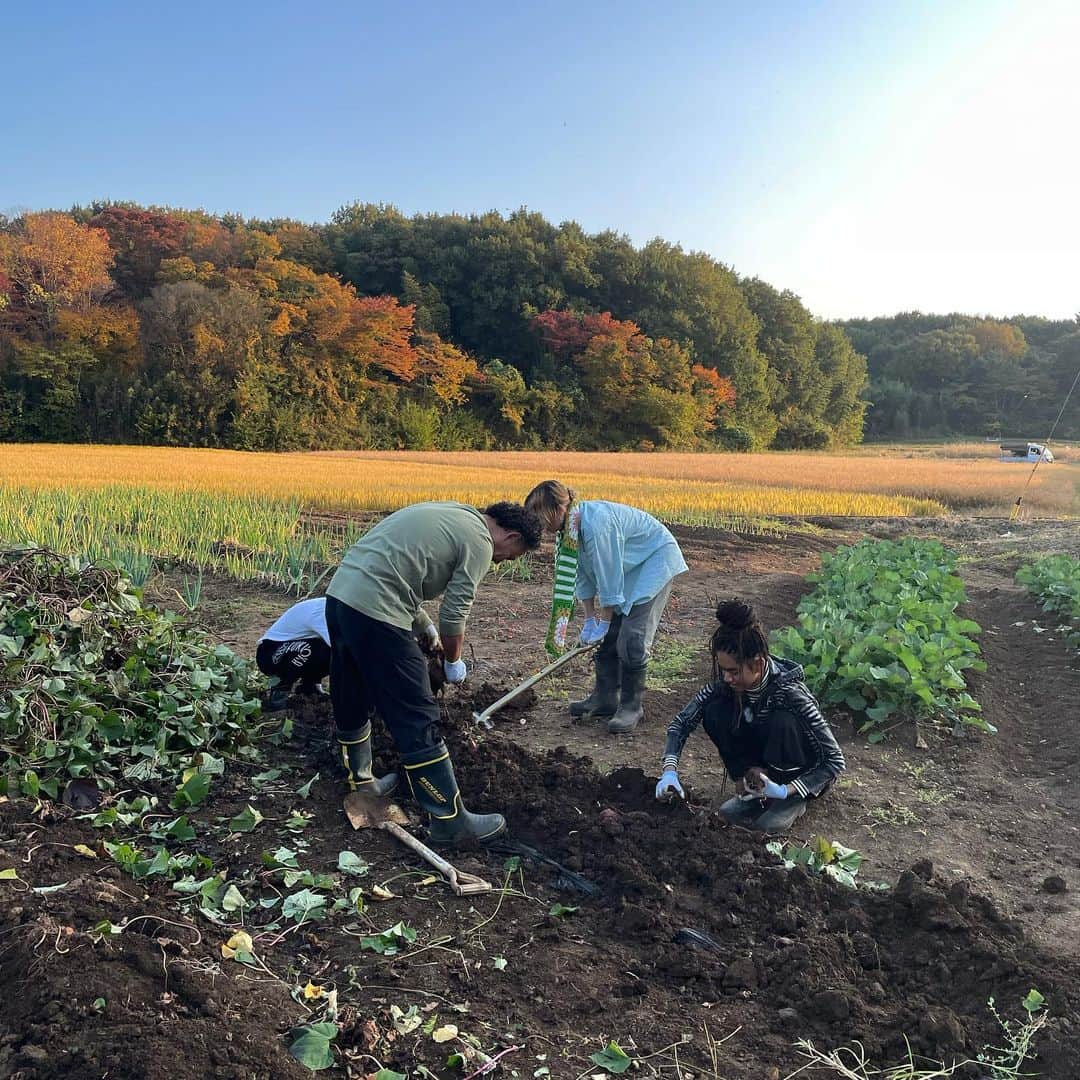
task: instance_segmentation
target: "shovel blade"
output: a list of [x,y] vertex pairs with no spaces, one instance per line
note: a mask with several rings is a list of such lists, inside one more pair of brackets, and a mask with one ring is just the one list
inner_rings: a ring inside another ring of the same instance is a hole
[[379,828],[388,820],[401,825],[407,825],[410,820],[398,804],[372,794],[358,791],[351,793],[345,797],[343,805],[346,816],[354,829]]

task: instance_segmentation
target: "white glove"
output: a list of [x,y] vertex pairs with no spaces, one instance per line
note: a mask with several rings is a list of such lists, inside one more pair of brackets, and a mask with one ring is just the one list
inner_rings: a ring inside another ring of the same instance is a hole
[[444,671],[447,681],[452,684],[459,684],[465,680],[467,673],[467,669],[464,660],[459,659],[454,661],[444,660]]
[[597,643],[603,640],[607,633],[610,626],[610,622],[595,618],[593,619],[587,619],[579,638],[580,644],[585,645],[589,645]]
[[432,621],[425,629],[425,634],[432,648],[437,648],[440,644],[440,638],[437,626]]

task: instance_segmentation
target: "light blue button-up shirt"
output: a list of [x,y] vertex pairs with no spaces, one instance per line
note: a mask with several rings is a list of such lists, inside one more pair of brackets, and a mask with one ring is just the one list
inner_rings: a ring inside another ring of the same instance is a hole
[[576,595],[579,600],[596,598],[599,607],[611,607],[625,615],[635,605],[653,598],[672,578],[688,570],[677,541],[663,524],[642,510],[622,504],[605,501],[585,501],[580,504],[580,532]]

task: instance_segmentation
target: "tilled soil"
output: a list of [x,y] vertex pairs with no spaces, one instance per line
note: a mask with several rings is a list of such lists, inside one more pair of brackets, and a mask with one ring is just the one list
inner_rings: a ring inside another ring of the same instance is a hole
[[[986,1000],[1013,1017],[1031,986],[1045,994],[1052,1016],[1026,1069],[1053,1080],[1073,1080],[1080,1057],[1080,963],[1075,942],[1076,735],[1065,721],[1078,686],[1075,659],[1037,626],[1038,611],[1012,583],[1005,525],[995,525],[994,558],[964,566],[990,669],[973,687],[999,737],[933,740],[930,752],[911,750],[908,732],[874,748],[833,717],[851,768],[841,784],[800,822],[800,838],[822,831],[869,854],[861,876],[889,880],[891,891],[850,890],[779,865],[758,837],[725,827],[714,812],[723,791],[714,753],[700,734],[686,748],[689,805],[658,806],[649,762],[658,760],[666,719],[706,674],[704,653],[673,694],[649,691],[646,723],[626,740],[567,722],[562,699],[587,685],[587,671],[572,673],[553,698],[550,683],[496,715],[494,732],[479,732],[471,716],[537,666],[549,585],[543,565],[533,581],[486,583],[470,625],[471,690],[447,692],[445,725],[467,806],[506,813],[513,834],[596,887],[586,895],[555,866],[476,849],[454,857],[461,868],[488,878],[498,891],[472,899],[455,898],[431,870],[382,832],[350,832],[340,809],[342,789],[326,701],[293,698],[294,734],[256,766],[232,762],[193,819],[199,837],[182,850],[205,853],[254,906],[222,925],[178,909],[168,881],[124,875],[99,846],[105,836],[68,808],[24,800],[0,803],[0,869],[16,868],[20,880],[0,882],[0,1077],[223,1078],[309,1075],[286,1054],[288,1029],[324,1015],[326,998],[306,1002],[300,989],[310,982],[338,994],[337,1075],[372,1076],[381,1065],[415,1076],[468,1077],[482,1066],[473,1044],[500,1060],[490,1074],[578,1079],[600,1071],[588,1058],[613,1039],[640,1063],[636,1076],[777,1080],[801,1066],[796,1039],[830,1049],[858,1038],[877,1067],[903,1059],[907,1051],[950,1062],[1003,1042]],[[681,530],[691,573],[679,581],[664,627],[677,641],[703,643],[716,596],[734,591],[752,599],[771,626],[788,621],[820,554],[850,536],[746,537]],[[301,926],[267,927],[279,914],[256,903],[290,891],[260,857],[282,845],[296,849],[300,867],[336,877],[332,898],[362,885],[366,907]],[[243,649],[289,600],[219,584],[222,635]],[[417,930],[416,941],[391,957],[363,948],[360,941],[401,921]],[[243,923],[262,967],[223,960],[219,946]],[[266,817],[252,833],[231,836],[222,824],[250,803]],[[371,864],[363,878],[336,873],[343,848]],[[379,766],[392,769],[397,759],[377,728]],[[686,928],[705,933],[717,948],[684,944]],[[273,766],[283,775],[256,788],[250,776]],[[284,827],[292,810],[312,815],[302,831]],[[432,1035],[450,1023],[459,1034],[440,1044]],[[118,934],[94,932],[104,919],[124,929]],[[308,798],[296,791],[319,771]]]
[[[783,1076],[800,1063],[791,1044],[800,1037],[828,1047],[858,1038],[873,1061],[894,1061],[911,1049],[934,1060],[967,1057],[999,1036],[985,1003],[991,995],[1008,1009],[1035,985],[1053,1002],[1055,1019],[1041,1037],[1039,1067],[1044,1077],[1072,1078],[1080,1052],[1080,966],[1047,955],[965,883],[941,884],[927,861],[917,862],[886,892],[847,889],[780,865],[755,836],[724,826],[707,800],[659,807],[653,797],[654,778],[629,768],[602,777],[588,760],[559,749],[538,755],[493,733],[477,743],[469,699],[459,695],[448,715],[448,734],[467,805],[505,812],[513,834],[596,886],[593,896],[560,882],[560,871],[525,857],[518,872],[482,848],[458,856],[459,865],[513,891],[472,900],[456,899],[383,833],[345,832],[325,702],[294,699],[299,715],[293,744],[270,756],[292,772],[286,788],[256,801],[268,820],[253,833],[198,844],[247,896],[276,891],[259,854],[289,840],[276,827],[294,805],[313,813],[301,866],[332,873],[344,847],[373,864],[366,886],[380,880],[395,896],[368,904],[366,918],[338,916],[285,934],[260,929],[274,914],[256,911],[246,920],[258,955],[281,981],[222,961],[219,946],[233,929],[178,915],[161,879],[129,880],[117,868],[74,851],[77,842],[96,847],[100,836],[62,807],[36,815],[27,802],[2,805],[4,860],[28,886],[68,884],[49,894],[23,891],[2,913],[0,1076],[239,1077],[302,1075],[286,1054],[281,1034],[305,1012],[287,991],[308,981],[337,989],[342,1030],[334,1045],[352,1075],[364,1076],[381,1065],[407,1072],[423,1061],[438,1078],[463,1075],[443,1063],[466,1034],[492,1055],[516,1046],[500,1060],[523,1075],[545,1066],[554,1077],[577,1077],[610,1038],[654,1065],[673,1064],[673,1043],[685,1070],[708,1068],[708,1040],[685,1017],[708,1004],[707,1032],[714,1040],[735,1033],[720,1049],[721,1077]],[[243,808],[252,789],[237,769],[195,819],[198,830]],[[360,938],[401,920],[418,930],[417,942],[392,959],[361,949]],[[411,1004],[432,1024],[454,1023],[461,1035],[447,1046],[419,1029],[400,1032]],[[306,802],[287,794],[314,764],[323,774]],[[675,943],[686,927],[708,934],[716,949]],[[95,940],[90,931],[104,918],[126,926],[124,933]],[[393,759],[383,736],[378,760]],[[551,915],[555,902],[573,911]]]

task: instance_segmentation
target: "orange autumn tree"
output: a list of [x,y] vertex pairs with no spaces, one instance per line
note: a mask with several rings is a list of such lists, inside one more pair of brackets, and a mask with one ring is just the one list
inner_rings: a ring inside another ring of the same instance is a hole
[[594,314],[548,311],[535,316],[532,325],[552,359],[573,371],[583,393],[585,414],[577,419],[591,433],[597,447],[688,448],[705,444],[715,427],[720,410],[734,403],[734,389],[730,380],[692,363],[688,348],[668,338],[649,338],[631,321],[614,319],[609,312]]
[[105,387],[119,380],[129,383],[140,361],[137,322],[128,305],[105,306],[102,302],[114,287],[109,272],[114,257],[105,231],[78,223],[71,215],[58,213],[26,214],[0,233],[0,384],[4,389],[3,411],[19,418],[20,437],[48,439],[108,438],[125,429],[124,399]]
[[48,212],[25,214],[10,232],[0,233],[0,268],[7,282],[5,311],[9,325],[24,333],[49,339],[54,330],[58,313],[64,310],[86,311],[113,286],[109,271],[113,258],[106,231],[81,225],[68,214]]

